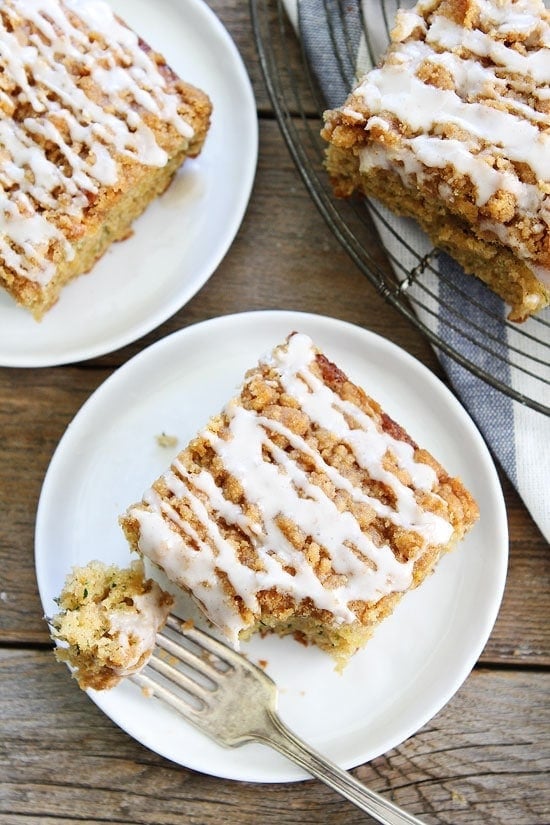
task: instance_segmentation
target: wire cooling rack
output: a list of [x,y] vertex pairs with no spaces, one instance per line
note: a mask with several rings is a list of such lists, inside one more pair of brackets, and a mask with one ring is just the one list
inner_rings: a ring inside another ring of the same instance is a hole
[[[550,416],[550,324],[547,311],[523,324],[507,322],[501,303],[475,278],[469,276],[458,279],[442,275],[437,264],[438,250],[420,248],[413,236],[403,235],[379,208],[363,199],[338,199],[334,197],[323,164],[325,144],[319,135],[323,111],[327,106],[301,46],[299,14],[292,15],[292,2],[280,0],[250,0],[251,17],[260,61],[266,85],[281,131],[308,191],[332,231],[356,264],[381,294],[430,340],[444,361],[449,358],[511,398]],[[350,90],[355,80],[355,52],[347,37],[346,13],[350,6],[349,0],[326,0],[319,5],[324,11],[318,22],[319,27],[325,27],[342,88]],[[388,39],[388,32],[400,4],[399,0],[370,0],[372,8],[368,19],[377,21],[376,31],[363,23],[364,45],[371,63],[375,64]],[[445,335],[441,336],[440,317],[444,317]]]

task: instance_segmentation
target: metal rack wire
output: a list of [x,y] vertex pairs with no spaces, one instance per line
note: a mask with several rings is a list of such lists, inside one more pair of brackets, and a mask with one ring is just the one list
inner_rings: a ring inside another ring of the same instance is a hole
[[[436,264],[438,253],[436,249],[425,250],[401,235],[376,206],[361,199],[335,199],[323,165],[325,144],[320,137],[321,116],[326,104],[295,32],[300,20],[290,20],[282,0],[250,0],[251,17],[260,61],[267,89],[283,136],[310,195],[332,231],[356,264],[381,294],[430,340],[444,361],[448,358],[509,397],[550,416],[550,324],[547,311],[523,324],[508,323],[500,301],[474,277],[459,279],[444,275]],[[326,26],[344,88],[351,89],[355,76],[354,54],[347,37],[346,18],[347,0],[325,0],[325,19],[319,20],[319,26]],[[396,0],[372,0],[386,36],[400,2]],[[381,46],[379,32],[374,34],[363,22],[365,44],[373,63]],[[444,314],[446,334],[442,338],[436,321]],[[383,228],[384,244],[377,228]]]

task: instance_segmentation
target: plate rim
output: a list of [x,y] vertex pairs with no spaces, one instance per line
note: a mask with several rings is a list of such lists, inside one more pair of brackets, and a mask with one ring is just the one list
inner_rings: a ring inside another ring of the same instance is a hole
[[[489,451],[477,427],[465,409],[447,386],[425,365],[401,347],[376,333],[349,322],[313,313],[289,310],[251,310],[206,319],[169,334],[138,353],[114,372],[94,391],[77,412],[68,426],[66,433],[78,426],[81,414],[85,419],[90,406],[103,403],[104,394],[109,394],[112,385],[131,376],[132,372],[139,375],[142,362],[156,358],[162,351],[214,327],[219,334],[219,327],[230,329],[237,322],[242,329],[247,324],[287,323],[288,330],[300,322],[321,324],[330,332],[340,330],[363,338],[367,344],[371,341],[387,350],[395,351],[396,356],[415,366],[443,395],[453,406],[459,418],[468,429],[482,455],[483,464],[493,483],[491,493],[498,517],[493,528],[500,547],[494,554],[493,563],[498,562],[498,581],[493,583],[493,594],[484,613],[484,622],[476,634],[477,643],[462,660],[461,666],[446,690],[438,695],[437,708],[430,705],[424,717],[411,719],[410,724],[400,729],[399,741],[387,740],[380,752],[366,754],[366,758],[354,756],[340,761],[342,768],[350,769],[378,756],[399,745],[419,730],[445,707],[467,678],[482,652],[492,631],[500,609],[506,580],[508,560],[508,528],[505,504],[497,471]],[[276,783],[298,781],[309,778],[307,774],[299,771],[289,762],[289,771],[279,770],[276,775],[235,770],[225,770],[226,761],[222,760],[223,768],[206,767],[200,759],[183,762],[161,748],[153,746],[138,735],[130,722],[123,723],[105,708],[109,698],[97,692],[89,691],[90,698],[114,723],[147,748],[176,763],[208,775],[240,781]],[[38,503],[35,536],[35,567],[41,601],[46,610],[43,577],[40,572],[40,533],[48,491],[48,478],[55,474],[56,464],[63,449],[64,434],[53,455],[46,473]],[[115,689],[131,687],[124,684]]]
[[[27,337],[18,350],[2,351],[2,340],[0,336],[0,367],[30,369],[75,364],[111,353],[134,342],[162,325],[191,301],[213,275],[229,251],[237,235],[248,208],[256,175],[259,151],[259,128],[255,95],[244,61],[232,36],[206,0],[164,0],[177,9],[191,8],[192,12],[207,29],[210,36],[223,43],[226,56],[230,56],[233,81],[238,82],[240,92],[247,103],[246,109],[239,111],[239,128],[244,130],[251,151],[245,153],[242,172],[238,179],[239,186],[237,197],[233,197],[223,241],[205,267],[202,277],[194,281],[191,291],[186,291],[182,299],[168,301],[152,315],[145,310],[141,313],[138,321],[128,323],[125,328],[110,336],[107,343],[97,340],[91,345],[79,339],[61,352],[56,349],[50,353],[38,337],[34,351],[29,352]],[[13,312],[26,313],[20,316],[26,323],[31,313],[18,306],[8,295],[9,301],[0,313],[5,312],[9,315]],[[157,46],[162,52],[163,46],[160,42]],[[181,260],[176,267],[181,268]]]

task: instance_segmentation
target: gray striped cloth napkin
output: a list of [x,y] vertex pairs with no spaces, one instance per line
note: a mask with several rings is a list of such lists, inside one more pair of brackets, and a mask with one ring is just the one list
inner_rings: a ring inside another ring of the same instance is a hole
[[[492,453],[514,485],[544,536],[550,541],[550,417],[531,409],[491,386],[441,351],[436,350],[454,390],[477,425]],[[301,37],[305,53],[329,109],[341,105],[351,89],[343,77],[361,76],[370,66],[369,53],[382,54],[387,44],[386,24],[382,17],[380,0],[283,0],[290,19]],[[422,298],[416,305],[414,281],[409,293],[421,321],[469,361],[479,359],[479,353],[469,352],[470,341],[453,331],[452,319],[447,318],[448,296],[456,306],[456,289],[463,281],[466,298],[465,310],[469,322],[492,336],[494,354],[485,353],[482,368],[519,393],[548,405],[550,400],[536,381],[538,397],[533,395],[533,379],[521,370],[509,369],[508,352],[518,348],[511,325],[505,324],[506,306],[480,282],[468,275],[447,255],[440,254],[433,265],[438,270],[423,272]],[[377,204],[372,215],[384,245],[400,260],[400,271],[408,271],[418,264],[418,258],[429,252],[432,246],[414,222],[396,217]],[[549,325],[528,321],[522,325],[521,347],[527,347],[531,356],[539,359],[548,368]],[[385,0],[391,20],[399,4],[395,0]],[[363,32],[363,19],[368,20],[369,50]],[[426,307],[426,294],[432,295],[430,306]],[[548,322],[550,315],[547,309],[543,314]],[[452,288],[453,296],[445,295]],[[416,254],[406,251],[409,246]]]

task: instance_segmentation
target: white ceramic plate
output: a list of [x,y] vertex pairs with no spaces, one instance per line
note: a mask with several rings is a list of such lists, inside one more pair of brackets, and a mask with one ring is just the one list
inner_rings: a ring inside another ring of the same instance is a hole
[[38,367],[80,361],[118,349],[157,327],[189,301],[214,272],[234,239],[247,206],[256,169],[258,134],[255,102],[249,79],[236,47],[215,14],[200,0],[112,0],[112,7],[154,47],[161,51],[181,77],[207,91],[214,106],[211,128],[200,158],[186,161],[169,188],[134,224],[133,237],[113,245],[88,275],[80,277],[65,288],[58,302],[38,324],[28,312],[18,306],[0,289],[0,364],[5,366]]
[[[331,659],[315,648],[305,648],[289,638],[256,638],[244,647],[253,660],[268,660],[267,670],[279,685],[281,717],[299,734],[346,769],[383,754],[416,731],[444,706],[472,669],[492,629],[501,600],[507,567],[507,521],[497,474],[484,442],[467,414],[443,384],[425,367],[388,341],[358,327],[324,317],[293,312],[264,311],[221,317],[178,331],[140,353],[111,376],[88,400],[66,431],[53,458],[41,493],[36,526],[36,571],[45,613],[51,614],[69,568],[96,558],[126,565],[131,556],[116,519],[168,465],[173,455],[234,393],[247,368],[293,330],[306,332],[350,377],[366,387],[409,432],[467,484],[480,504],[481,519],[459,549],[443,559],[434,575],[417,590],[409,593],[364,649],[354,657],[342,675],[335,673]],[[111,719],[144,745],[177,763],[213,775],[242,780],[274,782],[301,779],[305,774],[274,752],[257,744],[230,751],[220,748],[153,699],[145,699],[134,685],[126,682],[109,692],[89,694]],[[170,450],[159,446],[156,437],[162,433],[178,436],[179,446]],[[185,596],[178,603],[179,615],[196,615]]]

